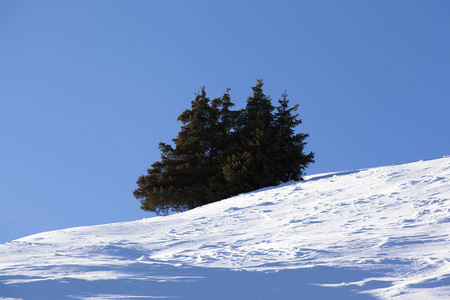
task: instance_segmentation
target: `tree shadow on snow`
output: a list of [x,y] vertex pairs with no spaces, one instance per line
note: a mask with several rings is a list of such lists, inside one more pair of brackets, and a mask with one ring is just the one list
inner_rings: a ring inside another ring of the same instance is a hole
[[[134,277],[124,279],[112,280],[99,280],[91,281],[67,278],[62,280],[45,280],[21,283],[15,283],[5,284],[5,281],[20,279],[33,279],[15,276],[0,276],[0,297],[9,297],[27,300],[68,299],[199,299],[246,299],[342,299],[350,300],[359,299],[375,299],[369,295],[358,293],[370,287],[363,288],[356,286],[323,287],[316,284],[333,284],[357,281],[377,275],[370,272],[328,267],[319,267],[268,272],[237,271],[226,269],[191,267],[177,267],[166,264],[151,264],[139,262],[126,267],[125,271]],[[94,270],[85,269],[87,273],[91,271],[102,271],[97,266]]]

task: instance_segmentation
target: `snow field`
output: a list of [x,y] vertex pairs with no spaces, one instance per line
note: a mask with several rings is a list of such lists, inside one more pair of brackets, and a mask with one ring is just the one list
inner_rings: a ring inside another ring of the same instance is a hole
[[241,195],[179,214],[130,222],[75,228],[42,233],[0,245],[0,299],[271,299],[450,299],[450,156],[439,159],[370,169],[311,176],[300,182],[292,182]]

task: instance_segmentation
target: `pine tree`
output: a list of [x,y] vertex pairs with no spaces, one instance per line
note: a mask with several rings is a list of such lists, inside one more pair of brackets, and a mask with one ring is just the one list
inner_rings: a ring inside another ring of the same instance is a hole
[[291,108],[289,108],[289,102],[286,91],[282,94],[282,98],[278,101],[280,105],[277,109],[277,113],[275,114],[276,124],[276,130],[279,141],[277,145],[278,149],[276,163],[279,170],[278,176],[281,181],[284,182],[291,180],[298,180],[302,179],[303,171],[307,166],[309,164],[314,162],[314,153],[311,152],[305,155],[303,151],[306,144],[304,140],[310,135],[301,133],[295,133],[295,128],[302,123],[301,119],[298,119],[298,114],[293,114],[298,108],[298,103]]
[[216,115],[215,119],[217,123],[213,130],[215,134],[213,135],[214,145],[212,153],[213,160],[212,165],[213,174],[209,180],[209,191],[208,195],[215,201],[226,198],[233,195],[230,190],[229,185],[222,171],[222,168],[226,161],[226,159],[232,152],[237,139],[234,134],[236,129],[236,121],[238,112],[230,110],[234,105],[231,101],[229,93],[229,89],[227,89],[223,96],[213,100],[211,106]]
[[216,120],[209,119],[213,112],[205,91],[204,86],[201,91],[191,103],[191,108],[184,111],[178,118],[182,125],[181,130],[173,141],[176,147],[160,142],[161,162],[154,163],[151,168],[147,170],[147,175],[140,176],[137,182],[139,187],[134,191],[135,197],[141,200],[142,209],[164,214],[170,210],[181,211],[199,206],[208,203],[207,186],[208,179],[212,171],[209,154],[213,146],[212,127]]
[[233,154],[229,157],[223,169],[226,179],[232,185],[233,189],[243,192],[254,190],[266,186],[275,185],[280,182],[275,175],[276,163],[274,160],[276,156],[277,142],[275,123],[273,112],[274,108],[269,97],[264,94],[262,88],[264,84],[262,80],[258,80],[257,85],[253,88],[253,95],[247,99],[246,108],[242,111],[240,121],[240,128],[238,133],[239,141]]
[[295,133],[295,128],[302,122],[295,113],[299,105],[289,108],[286,92],[279,101],[280,106],[275,108],[268,97],[262,92],[263,81],[259,79],[253,88],[253,95],[247,99],[246,108],[236,111],[230,110],[234,105],[231,101],[228,89],[222,96],[211,101],[206,95],[204,86],[196,95],[195,100],[191,102],[191,108],[184,111],[177,120],[182,123],[181,130],[173,140],[173,145],[160,143],[161,159],[150,166],[146,174],[139,177],[137,181],[138,187],[133,193],[136,198],[140,200],[142,209],[166,215],[169,211],[183,211],[235,195],[290,180],[299,180],[308,164],[314,162],[314,153],[303,154],[307,134]]
[[151,165],[151,168],[147,169],[147,175],[140,176],[137,181],[138,187],[133,193],[136,198],[141,200],[141,209],[155,212],[158,214],[167,214],[169,210],[178,211],[186,210],[186,207],[181,203],[177,203],[173,197],[168,197],[168,196],[177,182],[172,174],[176,167],[175,164],[176,160],[174,156],[174,150],[170,144],[160,143],[159,148],[161,152],[161,161],[156,162]]
[[205,89],[203,86],[201,91],[193,102],[190,110],[186,110],[179,116],[178,120],[182,122],[183,126],[176,139],[173,140],[175,144],[175,152],[177,155],[178,165],[176,170],[179,183],[179,187],[176,195],[179,200],[185,202],[189,209],[209,203],[208,190],[207,184],[209,178],[213,175],[214,171],[211,166],[214,165],[214,158],[215,146],[214,133],[217,122],[218,115],[216,110],[211,107],[209,98],[206,97]]
[[201,90],[196,96],[195,100],[191,102],[191,108],[184,111],[177,119],[183,124],[176,138],[172,140],[175,147],[164,143],[160,143],[161,161],[154,163],[147,171],[147,175],[140,176],[137,182],[138,187],[134,192],[134,196],[141,200],[141,208],[161,214],[165,214],[171,211],[181,211],[194,208],[212,202],[225,198],[231,195],[226,187],[226,180],[221,170],[225,155],[229,152],[229,140],[234,122],[235,113],[229,109],[234,105],[231,101],[227,91],[221,98],[215,99],[211,102],[206,96],[205,88],[203,86]]

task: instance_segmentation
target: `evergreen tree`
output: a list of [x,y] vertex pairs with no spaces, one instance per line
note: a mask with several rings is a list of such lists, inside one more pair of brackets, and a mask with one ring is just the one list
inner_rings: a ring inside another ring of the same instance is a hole
[[236,129],[236,121],[238,112],[230,110],[234,105],[231,101],[229,93],[229,88],[223,95],[223,96],[212,101],[212,106],[213,110],[217,115],[215,119],[217,121],[216,125],[213,129],[215,133],[213,138],[214,142],[214,147],[212,153],[213,160],[211,168],[214,175],[209,178],[209,197],[215,201],[226,198],[233,195],[230,190],[226,179],[222,170],[222,168],[226,161],[226,159],[232,152],[237,139],[234,134]]
[[264,84],[262,80],[258,80],[257,85],[253,88],[253,95],[248,98],[246,106],[241,115],[239,132],[237,133],[240,143],[238,143],[234,152],[229,158],[223,169],[227,181],[231,184],[233,189],[243,192],[254,190],[265,186],[276,185],[279,181],[276,176],[276,160],[275,162],[278,140],[276,134],[275,120],[273,114],[274,108],[269,97],[264,94],[262,88]]
[[215,173],[211,166],[214,165],[215,140],[214,137],[218,114],[210,105],[210,101],[206,96],[205,88],[203,86],[201,91],[193,102],[190,110],[186,110],[179,116],[178,120],[182,122],[183,126],[176,139],[173,140],[175,144],[175,153],[177,156],[177,163],[176,176],[179,182],[177,192],[175,195],[179,202],[184,202],[188,209],[209,203],[207,183],[209,178]]
[[246,108],[236,111],[230,109],[235,105],[230,101],[229,89],[219,98],[208,100],[204,86],[191,103],[191,108],[184,111],[177,120],[182,123],[181,130],[173,141],[174,146],[160,142],[161,160],[151,165],[146,174],[139,177],[137,181],[138,187],[132,194],[141,201],[141,208],[159,214],[165,214],[171,211],[183,211],[235,195],[290,180],[299,180],[308,164],[314,162],[314,153],[304,154],[305,139],[309,135],[295,132],[295,127],[302,123],[295,112],[299,105],[289,108],[286,92],[279,101],[280,106],[275,108],[268,97],[262,92],[263,81],[259,79],[253,88],[253,95],[247,99]]
[[167,214],[170,209],[174,211],[183,211],[185,208],[182,204],[175,201],[173,197],[168,197],[170,193],[174,188],[176,181],[173,175],[173,170],[175,170],[175,164],[176,160],[174,156],[174,150],[170,144],[160,143],[159,148],[161,152],[161,161],[156,162],[151,165],[151,168],[147,169],[147,175],[140,176],[137,181],[138,187],[133,193],[136,198],[141,200],[141,209],[155,212],[158,214]]
[[277,148],[278,146],[276,163],[278,168],[278,178],[283,182],[291,180],[300,180],[304,170],[308,164],[314,162],[314,153],[311,152],[305,155],[303,151],[306,144],[304,140],[310,135],[301,133],[295,133],[295,128],[302,123],[301,119],[298,119],[298,114],[293,114],[298,108],[298,104],[294,105],[291,109],[288,105],[289,102],[286,91],[282,94],[282,98],[278,101],[280,105],[277,109],[277,113],[275,115],[278,141]]
[[214,145],[213,128],[217,122],[210,117],[216,115],[210,105],[210,101],[206,96],[205,87],[201,91],[191,103],[191,109],[187,109],[178,117],[178,121],[182,122],[181,130],[173,141],[176,148],[160,142],[161,161],[152,165],[145,176],[141,176],[137,181],[138,187],[134,192],[135,197],[141,200],[142,209],[156,212],[162,214],[167,213],[169,209],[180,211],[191,209],[209,202],[207,182],[212,173],[211,165],[213,165],[211,155]]

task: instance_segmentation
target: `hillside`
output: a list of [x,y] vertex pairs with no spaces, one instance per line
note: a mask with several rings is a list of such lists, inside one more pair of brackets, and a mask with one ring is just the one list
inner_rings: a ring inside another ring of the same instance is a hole
[[307,177],[305,181],[288,183],[241,195],[179,214],[130,222],[67,229],[37,234],[0,245],[0,299],[267,299],[450,299],[450,156],[428,161]]

